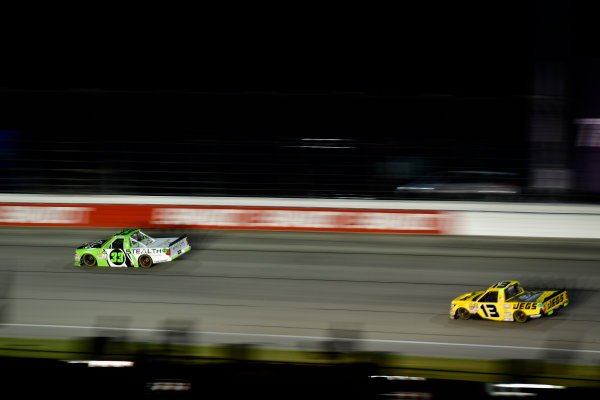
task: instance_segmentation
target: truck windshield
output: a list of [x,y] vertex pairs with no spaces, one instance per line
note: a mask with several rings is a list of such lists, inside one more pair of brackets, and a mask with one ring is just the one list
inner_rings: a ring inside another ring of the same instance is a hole
[[507,300],[522,293],[523,291],[523,289],[517,284],[513,285],[512,285],[505,289],[506,298]]
[[137,247],[141,246],[145,247],[154,242],[154,239],[140,231],[136,232],[130,236],[132,246]]

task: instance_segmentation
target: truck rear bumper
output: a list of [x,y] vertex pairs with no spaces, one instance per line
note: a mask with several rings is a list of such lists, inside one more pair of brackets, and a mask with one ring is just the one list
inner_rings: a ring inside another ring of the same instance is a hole
[[172,260],[173,260],[190,251],[191,249],[191,247],[187,247],[180,252],[182,253],[175,254],[172,256]]

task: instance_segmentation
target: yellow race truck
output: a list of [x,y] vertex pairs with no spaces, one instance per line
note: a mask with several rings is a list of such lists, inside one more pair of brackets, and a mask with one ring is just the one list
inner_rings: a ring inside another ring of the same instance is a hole
[[558,309],[566,307],[569,303],[566,289],[554,290],[530,291],[524,290],[518,281],[502,281],[493,285],[486,291],[479,291],[467,293],[452,300],[450,310],[450,318],[466,320],[475,317],[497,321],[510,321],[525,322],[529,319],[552,315]]

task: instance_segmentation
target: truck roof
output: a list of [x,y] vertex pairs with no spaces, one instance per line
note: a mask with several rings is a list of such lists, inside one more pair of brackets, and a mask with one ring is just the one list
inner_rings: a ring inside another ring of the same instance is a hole
[[503,289],[514,284],[518,284],[520,285],[519,281],[501,281],[491,286],[488,290],[497,289]]
[[112,236],[128,236],[140,230],[140,228],[128,228],[130,229],[125,229],[119,232]]

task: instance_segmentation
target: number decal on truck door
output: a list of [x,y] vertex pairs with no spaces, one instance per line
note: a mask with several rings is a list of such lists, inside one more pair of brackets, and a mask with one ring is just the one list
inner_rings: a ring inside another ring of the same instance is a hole
[[481,309],[485,316],[486,317],[498,318],[500,315],[498,314],[496,306],[492,304],[485,304],[481,306]]
[[125,256],[122,250],[116,249],[118,250],[113,250],[110,254],[110,259],[113,264],[118,265],[122,265],[125,261]]

